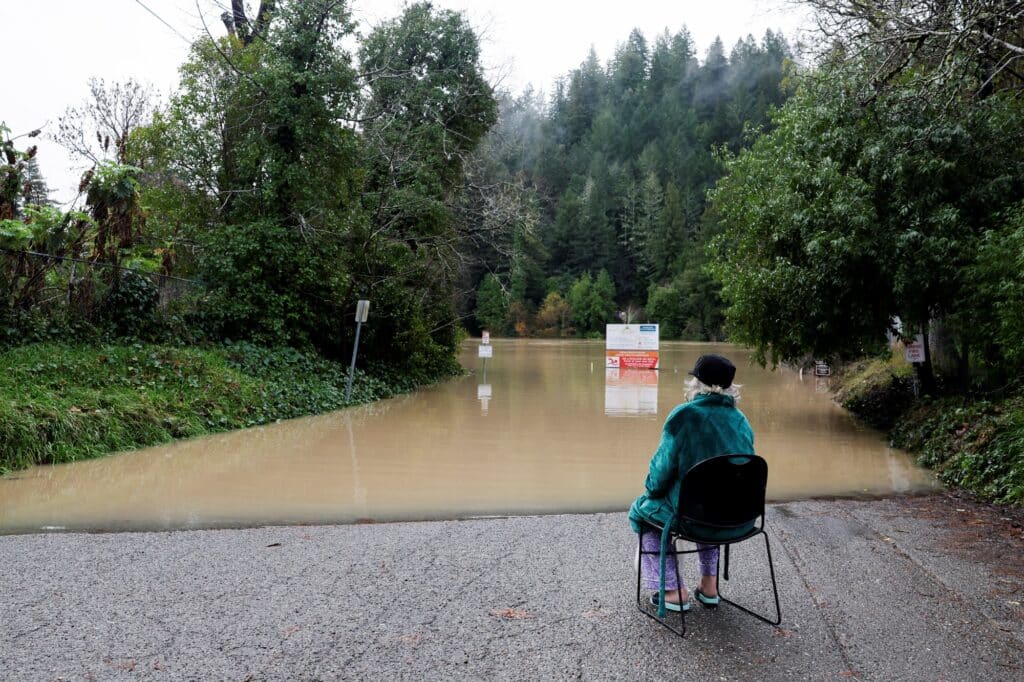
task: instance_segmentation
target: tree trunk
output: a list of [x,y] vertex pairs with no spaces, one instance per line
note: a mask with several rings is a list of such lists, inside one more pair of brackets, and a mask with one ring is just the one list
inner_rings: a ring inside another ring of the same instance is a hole
[[962,341],[959,345],[957,357],[957,365],[958,381],[962,392],[966,393],[970,388],[970,376],[969,353],[969,349],[966,341]]
[[920,385],[922,395],[934,395],[937,388],[933,366],[929,338],[929,330],[927,324],[922,327],[923,344],[925,357],[924,362],[914,366]]

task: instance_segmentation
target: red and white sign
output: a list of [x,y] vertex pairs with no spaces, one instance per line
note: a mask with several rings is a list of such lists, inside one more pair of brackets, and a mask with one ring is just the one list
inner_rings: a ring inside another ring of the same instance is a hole
[[918,334],[915,338],[913,342],[908,342],[905,347],[905,358],[907,362],[914,363],[921,363],[925,362],[925,351],[923,335]]
[[606,328],[606,369],[642,369],[651,370],[659,368],[659,326],[655,324],[636,324],[620,325],[608,324]]
[[606,368],[611,369],[637,369],[652,370],[659,369],[659,353],[656,351],[640,351],[606,350]]

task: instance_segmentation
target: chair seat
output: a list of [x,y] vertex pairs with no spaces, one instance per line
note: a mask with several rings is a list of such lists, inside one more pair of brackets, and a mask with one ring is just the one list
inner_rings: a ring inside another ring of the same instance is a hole
[[721,544],[738,542],[748,538],[761,531],[755,527],[755,521],[735,528],[722,528],[694,522],[678,522],[673,530],[675,535],[685,540],[705,544]]

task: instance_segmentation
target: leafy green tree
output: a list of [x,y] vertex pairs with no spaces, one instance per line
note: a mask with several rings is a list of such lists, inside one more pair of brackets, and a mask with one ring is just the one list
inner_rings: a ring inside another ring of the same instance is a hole
[[578,335],[582,336],[603,335],[606,324],[613,320],[615,311],[615,287],[608,272],[603,270],[593,279],[588,271],[583,273],[573,284],[569,291],[568,299],[572,312],[572,319]]
[[983,370],[1003,376],[1007,374],[1014,375],[1024,364],[1024,203],[1019,203],[1006,212],[1004,224],[984,234],[980,242],[977,259],[968,269],[967,276],[972,285],[965,290],[959,308],[959,326],[970,328],[972,344]]
[[[363,204],[370,212],[373,238],[370,251],[352,263],[354,278],[365,287],[388,286],[417,291],[418,305],[410,310],[423,318],[410,325],[428,332],[414,343],[431,349],[436,358],[453,356],[458,339],[457,315],[453,304],[461,260],[457,247],[465,243],[456,214],[465,171],[463,159],[470,157],[498,116],[493,89],[483,76],[477,37],[462,15],[421,2],[407,6],[399,17],[374,28],[360,49],[360,63],[367,75],[369,96],[362,107],[368,166]],[[397,321],[397,311],[382,310]]]
[[481,283],[477,293],[475,315],[478,324],[482,330],[488,330],[497,335],[502,335],[506,333],[506,321],[508,316],[510,301],[507,293],[496,276],[492,274],[488,274]]
[[[958,301],[970,286],[965,266],[974,260],[980,237],[1020,191],[1023,170],[1012,151],[1014,136],[1023,131],[1020,106],[1012,99],[995,97],[973,106],[953,95],[931,103],[912,96],[919,84],[910,79],[902,90],[880,93],[867,110],[857,96],[859,72],[834,68],[827,78],[809,78],[774,119],[775,129],[729,163],[730,174],[720,182],[712,197],[725,232],[718,238],[715,272],[723,287],[729,326],[737,339],[755,345],[761,357],[775,362],[809,353],[819,356],[860,353],[877,345],[898,316],[906,333],[927,332],[931,319],[959,320]],[[962,325],[957,331],[960,353],[968,352],[970,329]],[[921,376],[929,389],[931,365],[924,363]]]

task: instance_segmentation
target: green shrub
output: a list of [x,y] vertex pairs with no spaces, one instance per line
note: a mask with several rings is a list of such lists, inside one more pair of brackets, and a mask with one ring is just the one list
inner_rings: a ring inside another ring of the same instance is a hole
[[159,300],[159,289],[150,279],[131,270],[121,270],[117,280],[103,300],[100,307],[100,318],[106,331],[114,337],[150,337],[155,330],[157,305]]
[[1000,402],[957,397],[923,401],[900,419],[891,433],[893,444],[916,454],[920,463],[934,469],[945,483],[964,488],[987,500],[1009,504],[1024,504],[1024,398],[1017,397]]
[[865,360],[847,367],[837,380],[839,384],[836,397],[842,406],[873,427],[883,429],[891,428],[899,418],[913,403],[913,367],[894,354],[888,360],[880,359]]

